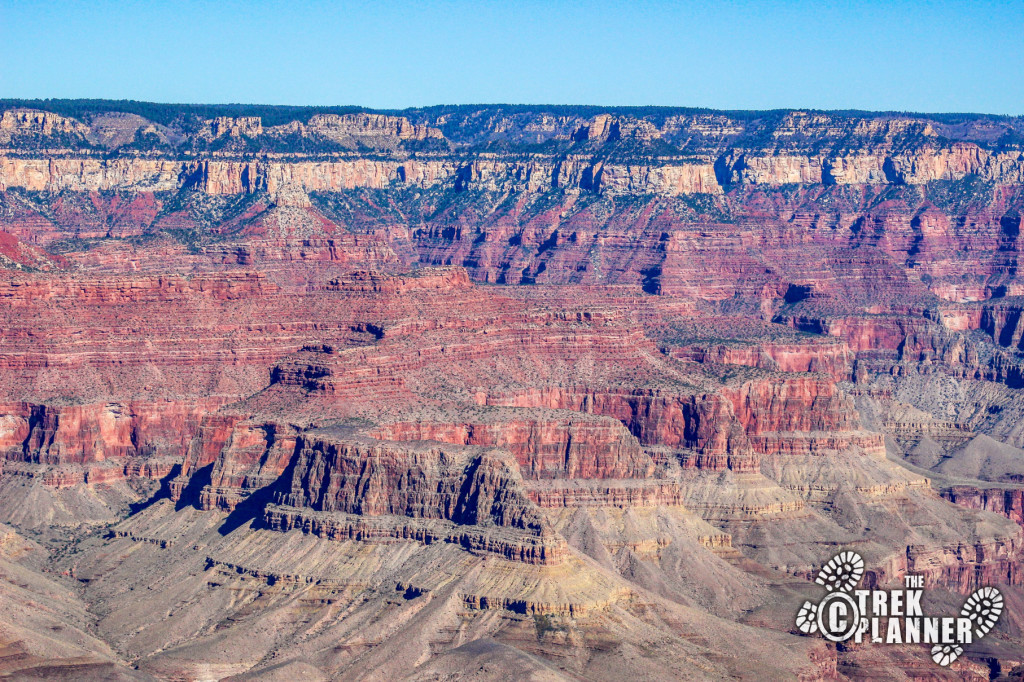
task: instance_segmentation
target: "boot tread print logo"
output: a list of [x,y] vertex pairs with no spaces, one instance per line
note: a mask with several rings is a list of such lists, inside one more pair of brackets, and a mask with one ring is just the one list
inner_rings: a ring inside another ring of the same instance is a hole
[[815,581],[817,584],[825,586],[830,592],[837,591],[848,591],[853,589],[863,576],[864,566],[864,561],[859,555],[851,551],[844,551],[830,560],[821,570]]
[[854,551],[843,551],[827,562],[814,582],[826,588],[827,594],[816,604],[806,600],[797,613],[795,624],[800,632],[809,635],[819,633],[829,641],[840,642],[852,639],[859,644],[868,635],[873,643],[904,644],[922,643],[932,644],[931,655],[934,662],[942,666],[948,666],[963,654],[964,646],[987,635],[996,625],[1004,607],[1003,597],[997,588],[983,587],[974,591],[965,602],[958,617],[925,617],[921,610],[921,596],[923,592],[923,576],[907,575],[904,580],[905,590],[860,590],[854,589],[864,575],[864,559]]
[[961,615],[971,619],[975,626],[976,638],[981,638],[988,634],[996,624],[1003,608],[1003,598],[999,590],[991,587],[986,587],[976,590],[966,601],[961,611]]

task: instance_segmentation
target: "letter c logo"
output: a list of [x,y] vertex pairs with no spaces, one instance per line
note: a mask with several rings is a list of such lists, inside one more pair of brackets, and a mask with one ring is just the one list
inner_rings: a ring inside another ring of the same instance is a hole
[[853,635],[860,623],[860,616],[857,604],[851,596],[844,592],[834,592],[827,595],[819,605],[817,616],[818,629],[826,639],[835,642],[845,641]]

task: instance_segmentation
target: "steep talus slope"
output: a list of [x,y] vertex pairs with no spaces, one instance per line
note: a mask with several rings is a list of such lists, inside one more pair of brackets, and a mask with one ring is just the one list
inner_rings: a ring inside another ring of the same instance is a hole
[[96,618],[67,581],[43,574],[40,568],[45,562],[46,551],[38,544],[24,537],[8,526],[0,524],[0,575],[5,586],[0,592],[0,602],[4,615],[0,630],[0,676],[18,679],[74,678],[85,679],[132,680],[149,678],[125,664],[108,644],[96,636],[95,628]]

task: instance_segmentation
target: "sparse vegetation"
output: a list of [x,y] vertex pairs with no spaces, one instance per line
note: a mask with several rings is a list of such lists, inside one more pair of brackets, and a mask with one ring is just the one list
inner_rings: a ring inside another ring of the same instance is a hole
[[551,615],[546,614],[534,616],[534,622],[538,640],[543,640],[545,636],[567,631],[566,626],[560,623]]

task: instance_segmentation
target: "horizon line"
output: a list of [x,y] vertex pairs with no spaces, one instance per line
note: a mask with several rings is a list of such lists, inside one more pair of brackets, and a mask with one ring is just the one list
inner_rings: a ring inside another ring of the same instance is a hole
[[760,114],[805,112],[838,115],[871,115],[900,117],[965,116],[1007,118],[1015,119],[1024,118],[1024,114],[1006,114],[977,111],[925,111],[882,109],[797,107],[787,107],[762,109],[722,108],[705,106],[658,104],[603,104],[508,102],[474,103],[440,103],[402,107],[376,107],[358,104],[275,104],[255,102],[182,102],[84,97],[1,97],[0,105],[24,106],[30,103],[78,103],[84,105],[91,103],[108,105],[124,103],[176,107],[254,107],[288,109],[349,109],[367,112],[412,112],[443,108],[499,108],[503,107],[526,108],[580,108],[598,110],[638,110],[645,109],[725,113],[732,114]]

